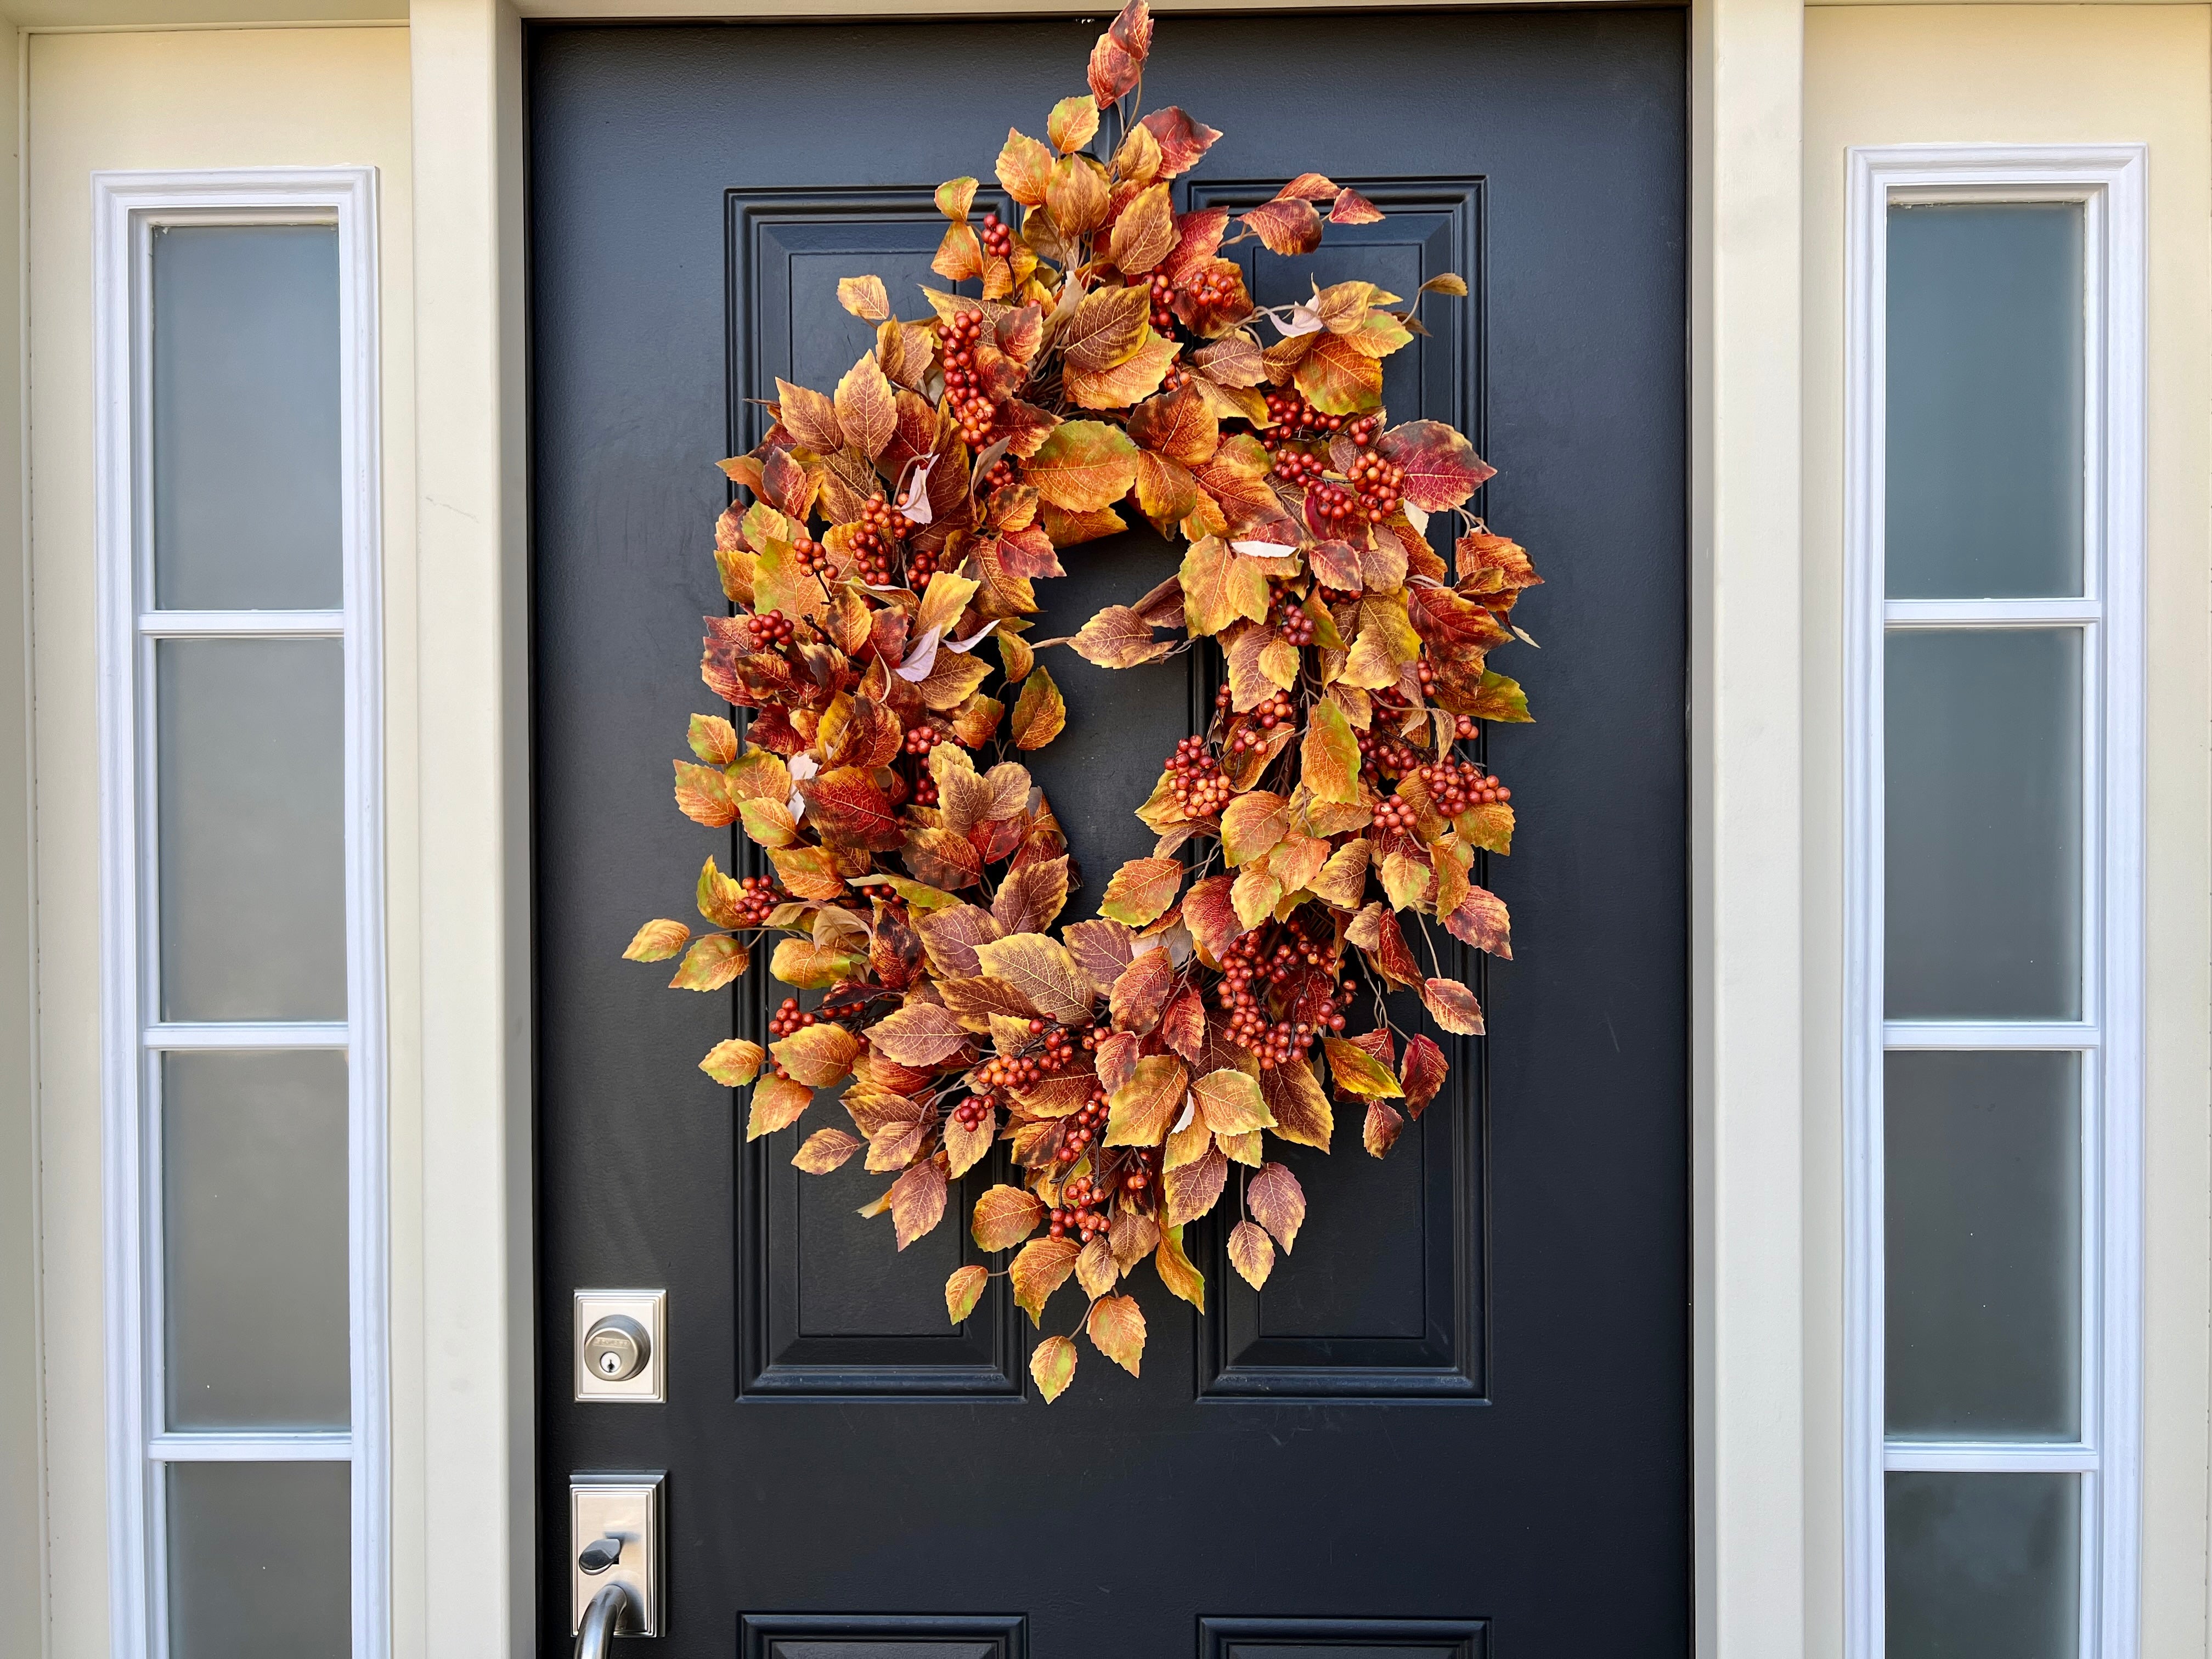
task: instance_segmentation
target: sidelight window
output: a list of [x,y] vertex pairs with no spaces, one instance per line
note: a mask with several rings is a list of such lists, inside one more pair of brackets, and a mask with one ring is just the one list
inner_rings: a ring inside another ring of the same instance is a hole
[[2131,147],[2058,151],[1974,148],[1854,151],[1850,313],[1847,1151],[1850,1650],[1856,1659],[2124,1659],[2135,1651],[2141,1073],[2142,154]]
[[385,1652],[385,1150],[374,178],[366,168],[195,175],[101,174],[95,179],[108,1302],[115,1648],[155,1659],[252,1659]]

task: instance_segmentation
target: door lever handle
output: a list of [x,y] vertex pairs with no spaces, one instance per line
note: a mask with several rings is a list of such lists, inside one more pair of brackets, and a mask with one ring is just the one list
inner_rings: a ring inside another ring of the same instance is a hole
[[611,1639],[633,1600],[629,1587],[619,1581],[608,1583],[595,1595],[586,1609],[576,1642],[574,1659],[609,1659]]

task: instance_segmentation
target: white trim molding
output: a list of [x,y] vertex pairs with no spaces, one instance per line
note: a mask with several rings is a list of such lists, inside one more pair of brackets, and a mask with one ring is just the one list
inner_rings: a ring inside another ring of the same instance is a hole
[[[167,1646],[161,1480],[174,1462],[349,1462],[353,1659],[380,1659],[390,1651],[389,1322],[381,608],[382,536],[376,171],[368,166],[178,172],[104,172],[93,174],[94,428],[100,815],[102,1081],[112,1651],[135,1659],[164,1659]],[[338,611],[186,613],[155,610],[151,584],[147,422],[151,234],[159,227],[306,222],[335,227],[338,258],[342,587]],[[344,645],[343,796],[347,1004],[343,1024],[161,1022],[155,991],[151,653],[156,638],[336,638]],[[168,1432],[162,1419],[156,1068],[164,1052],[340,1050],[347,1055],[349,1427],[343,1432]]]
[[[2138,1649],[2143,1188],[2144,944],[2146,148],[2141,144],[1978,145],[1861,147],[1849,150],[1844,264],[1845,828],[1845,1655],[1879,1659],[1885,1648],[1885,1473],[1893,1470],[2064,1471],[2081,1475],[2081,1659],[2132,1659]],[[2084,209],[2084,581],[2078,599],[1892,601],[1885,593],[1885,457],[1887,226],[1892,205],[1978,202],[2078,202]],[[1897,629],[2073,627],[2083,637],[2083,1001],[2080,1020],[2050,1023],[1885,1021],[1883,1015],[1884,836],[1884,636]],[[2078,1442],[2058,1443],[1886,1441],[1881,1071],[1887,1051],[1995,1049],[2075,1052],[2083,1060],[2081,1421]]]

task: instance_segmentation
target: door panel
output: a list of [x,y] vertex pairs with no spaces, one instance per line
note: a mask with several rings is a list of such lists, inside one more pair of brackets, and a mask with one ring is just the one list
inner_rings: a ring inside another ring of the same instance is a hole
[[[1686,1650],[1688,1634],[1683,659],[1683,72],[1680,13],[1587,11],[1162,21],[1145,93],[1225,130],[1179,205],[1255,201],[1307,167],[1356,185],[1389,216],[1251,271],[1263,301],[1355,273],[1410,295],[1425,276],[1459,270],[1474,295],[1421,308],[1432,334],[1386,362],[1389,407],[1456,422],[1503,471],[1475,505],[1528,545],[1547,577],[1520,615],[1545,647],[1518,662],[1541,724],[1498,733],[1488,757],[1528,808],[1519,849],[1486,877],[1515,908],[1521,958],[1476,975],[1496,1039],[1455,1042],[1450,1089],[1379,1163],[1346,1123],[1332,1156],[1298,1160],[1312,1216],[1262,1295],[1227,1270],[1222,1228],[1198,1238],[1212,1312],[1202,1321],[1139,1273],[1151,1336],[1139,1379],[1090,1354],[1070,1392],[1047,1407],[1026,1375],[1032,1331],[998,1282],[961,1328],[945,1324],[943,1279],[974,1247],[950,1224],[895,1255],[885,1224],[852,1213],[882,1183],[856,1170],[802,1181],[787,1160],[807,1124],[746,1146],[729,1097],[694,1068],[714,1041],[762,1031],[783,989],[759,973],[715,997],[678,996],[618,956],[639,916],[684,914],[703,857],[750,869],[750,846],[683,820],[666,793],[687,714],[714,707],[692,672],[702,614],[724,610],[707,550],[725,491],[713,461],[751,442],[771,376],[830,385],[866,343],[833,296],[837,276],[874,270],[912,315],[938,234],[934,183],[988,168],[1003,135],[1076,86],[1098,22],[544,29],[531,35],[538,935],[545,1650],[568,1640],[566,1481],[572,1469],[668,1469],[668,1653],[805,1659],[1096,1659],[1129,1653],[1282,1659]],[[1055,652],[1070,725],[1033,763],[1088,878],[1067,918],[1089,914],[1109,872],[1152,842],[1131,811],[1211,695],[1197,653],[1115,674]],[[605,1285],[668,1289],[667,1405],[572,1401],[571,1292]],[[1177,553],[1146,533],[1072,549],[1067,577],[1038,584],[1047,637],[1170,574]]]

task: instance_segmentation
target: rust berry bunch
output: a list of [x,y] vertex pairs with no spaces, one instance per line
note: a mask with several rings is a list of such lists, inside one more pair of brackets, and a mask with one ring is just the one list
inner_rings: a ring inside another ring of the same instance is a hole
[[[746,974],[758,949],[791,994],[700,1061],[716,1083],[750,1089],[747,1139],[779,1135],[830,1103],[791,1160],[817,1176],[854,1164],[887,1181],[862,1213],[888,1216],[898,1249],[942,1224],[957,1194],[975,1244],[1005,1266],[964,1265],[945,1284],[948,1317],[966,1321],[998,1276],[1035,1322],[1071,1279],[1085,1298],[1079,1327],[1036,1341],[1030,1370],[1047,1400],[1070,1384],[1080,1337],[1134,1374],[1145,1348],[1146,1313],[1126,1281],[1146,1259],[1168,1291],[1204,1310],[1207,1280],[1184,1246],[1188,1224],[1228,1205],[1227,1260],[1256,1287],[1299,1236],[1307,1199],[1288,1159],[1329,1152],[1344,1109],[1378,1158],[1443,1091],[1449,1042],[1484,1030],[1466,964],[1511,953],[1506,907],[1480,883],[1516,827],[1510,793],[1468,746],[1529,715],[1519,685],[1489,665],[1535,574],[1524,550],[1470,510],[1491,469],[1449,425],[1382,409],[1382,362],[1416,337],[1423,297],[1467,294],[1459,277],[1435,277],[1408,299],[1354,278],[1279,307],[1253,302],[1245,256],[1310,254],[1328,229],[1382,216],[1358,191],[1304,172],[1256,207],[1175,209],[1175,186],[1221,136],[1180,108],[1139,108],[1154,27],[1142,0],[1130,0],[1093,48],[1085,90],[1053,106],[1040,138],[1009,131],[994,170],[1016,212],[973,214],[978,179],[951,179],[935,192],[945,224],[924,316],[900,318],[879,276],[839,282],[859,355],[828,391],[776,380],[760,444],[721,463],[734,497],[714,525],[714,555],[729,613],[705,618],[700,677],[726,712],[693,715],[673,781],[678,810],[710,830],[743,832],[744,874],[705,860],[691,891],[706,928],[664,917],[641,927],[625,955],[676,964],[674,987],[715,993]],[[1136,672],[1210,642],[1221,672],[1204,728],[1180,740],[1136,814],[1156,839],[1106,879],[1091,920],[1060,921],[1080,878],[1061,825],[1022,759],[1060,736],[1069,712],[1043,653],[1069,649],[1097,666]],[[1036,639],[1036,583],[1139,519],[1183,549],[1176,574],[1058,639]]]

